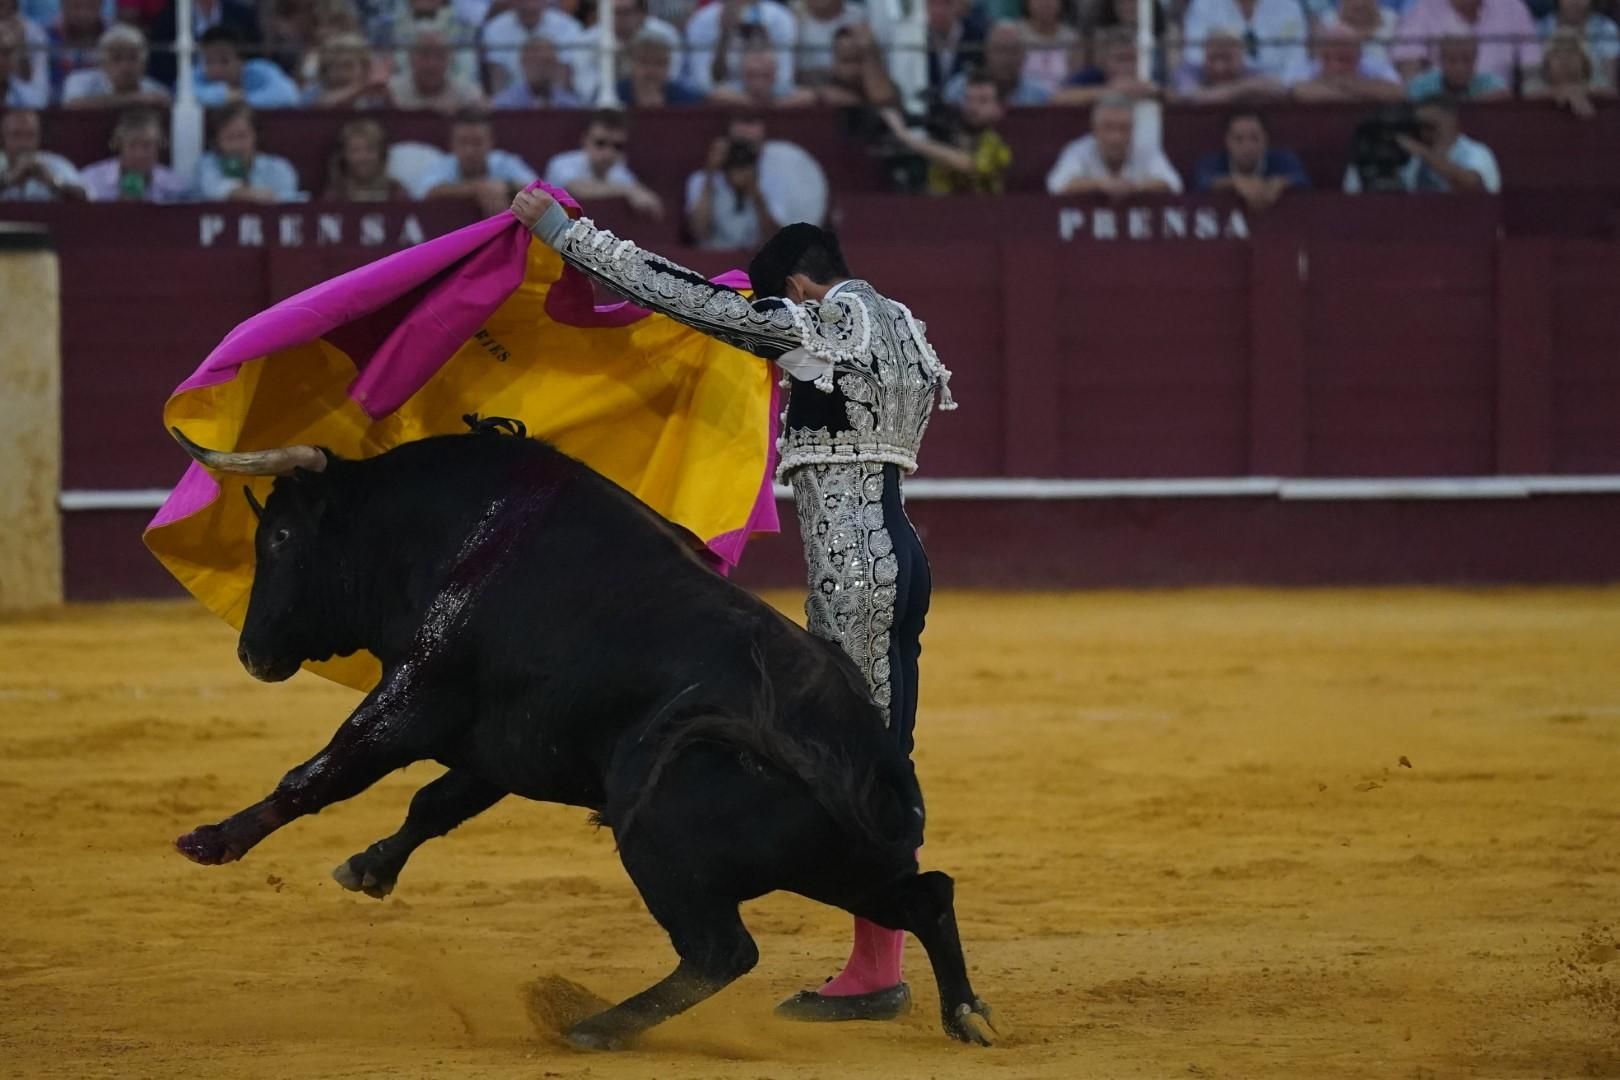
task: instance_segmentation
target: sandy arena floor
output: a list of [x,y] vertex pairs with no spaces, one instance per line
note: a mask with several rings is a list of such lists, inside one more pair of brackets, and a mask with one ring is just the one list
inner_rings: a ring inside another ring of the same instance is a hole
[[511,801],[420,852],[387,902],[346,894],[327,877],[332,866],[397,825],[411,791],[437,772],[418,765],[352,802],[287,828],[234,867],[198,868],[170,850],[173,836],[245,805],[323,743],[355,696],[305,675],[278,688],[255,684],[236,666],[232,633],[192,605],[117,606],[0,622],[0,1076],[216,1078],[794,1078],[1551,1077],[1620,1075],[1620,592],[1219,592],[1056,596],[939,595],[925,642],[920,761],[932,822],[925,862],[953,871],[975,983],[1013,1029],[1000,1048],[980,1052],[949,1042],[938,1029],[934,989],[914,944],[908,958],[920,1008],[897,1025],[809,1029],[772,1020],[773,1001],[834,971],[845,943],[845,918],[793,897],[771,897],[745,910],[764,957],[753,975],[622,1056],[588,1056],[560,1047],[543,1018],[567,1004],[559,976],[616,999],[667,972],[672,955],[615,861],[610,842],[575,810]]

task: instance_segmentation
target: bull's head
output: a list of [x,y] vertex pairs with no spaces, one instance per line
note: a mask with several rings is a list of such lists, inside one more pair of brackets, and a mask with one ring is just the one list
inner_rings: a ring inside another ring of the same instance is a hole
[[341,652],[352,652],[360,646],[340,639],[348,622],[336,608],[340,595],[341,560],[330,557],[330,544],[323,544],[322,531],[329,531],[331,479],[323,474],[333,457],[321,448],[304,445],[250,452],[220,452],[199,446],[176,428],[172,434],[195,460],[214,471],[239,475],[277,477],[270,496],[261,507],[247,488],[243,489],[259,520],[255,537],[256,568],[247,613],[239,640],[238,656],[246,671],[262,681],[277,682],[291,677],[305,660],[323,660]]

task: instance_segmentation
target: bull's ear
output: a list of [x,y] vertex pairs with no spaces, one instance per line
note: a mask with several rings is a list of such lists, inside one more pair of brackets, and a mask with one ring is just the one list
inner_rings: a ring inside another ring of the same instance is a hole
[[246,500],[256,519],[262,520],[264,509],[263,505],[258,501],[253,492],[251,487],[247,485],[243,485],[242,491]]

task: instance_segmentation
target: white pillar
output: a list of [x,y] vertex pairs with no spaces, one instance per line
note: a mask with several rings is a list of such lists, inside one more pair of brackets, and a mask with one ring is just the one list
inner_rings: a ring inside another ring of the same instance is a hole
[[195,42],[193,31],[193,0],[176,0],[177,32],[175,46],[177,53],[177,75],[175,100],[171,112],[171,166],[180,176],[189,180],[194,177],[203,151],[203,111],[196,98],[193,77]]
[[616,85],[616,53],[617,49],[616,30],[613,19],[613,0],[598,0],[597,22],[600,51],[598,58],[598,91],[596,105],[603,107],[619,107],[622,103],[618,97]]
[[[1153,80],[1155,38],[1154,29],[1155,0],[1136,0],[1137,22],[1137,78],[1145,83]],[[1137,102],[1134,110],[1133,141],[1136,147],[1143,149],[1159,149],[1162,145],[1162,108],[1158,100],[1144,99]]]

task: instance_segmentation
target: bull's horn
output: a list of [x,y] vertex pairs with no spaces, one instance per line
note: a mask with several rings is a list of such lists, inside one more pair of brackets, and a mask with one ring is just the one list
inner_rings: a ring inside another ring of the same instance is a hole
[[286,475],[298,467],[318,473],[324,469],[327,463],[326,453],[313,445],[300,445],[250,452],[225,452],[208,449],[194,442],[177,427],[172,427],[170,432],[191,457],[208,468],[223,472],[247,475]]

